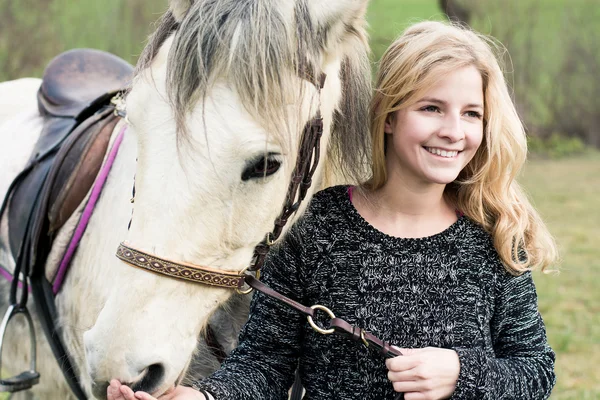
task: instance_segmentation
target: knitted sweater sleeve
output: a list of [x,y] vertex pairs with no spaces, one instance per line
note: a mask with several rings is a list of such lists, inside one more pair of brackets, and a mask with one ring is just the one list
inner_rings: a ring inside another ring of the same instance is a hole
[[[298,312],[289,308],[282,303],[259,292],[254,292],[249,318],[240,334],[238,347],[234,350],[215,373],[209,377],[196,383],[194,387],[208,391],[218,400],[223,399],[287,399],[290,386],[292,385],[302,338],[302,325],[306,321]],[[262,271],[261,281],[277,291],[300,302],[303,290],[297,269],[301,262],[299,258],[302,246],[298,235],[293,229],[282,244],[271,251]]]
[[509,278],[502,287],[496,300],[494,314],[490,326],[495,356],[490,356],[479,349],[463,348],[456,348],[461,366],[457,387],[452,399],[547,399],[555,383],[554,365],[555,355],[547,342],[545,327],[537,308],[537,296],[531,273],[527,272],[521,276]]

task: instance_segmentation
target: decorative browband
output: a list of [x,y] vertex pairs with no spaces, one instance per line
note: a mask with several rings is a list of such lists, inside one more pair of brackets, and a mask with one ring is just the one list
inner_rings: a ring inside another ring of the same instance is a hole
[[153,255],[134,249],[122,242],[117,249],[116,256],[123,261],[134,266],[174,278],[215,286],[232,289],[241,289],[244,283],[244,278],[241,274],[234,272],[221,271],[190,264],[179,263],[163,259]]

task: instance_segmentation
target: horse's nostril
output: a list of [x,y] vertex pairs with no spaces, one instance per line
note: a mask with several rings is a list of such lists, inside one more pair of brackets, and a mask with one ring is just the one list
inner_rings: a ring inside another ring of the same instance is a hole
[[92,385],[92,393],[95,399],[106,399],[107,391],[109,384],[108,382],[94,382]]
[[160,386],[164,378],[165,373],[165,369],[162,364],[152,364],[145,369],[141,378],[136,382],[132,382],[130,386],[134,392],[138,391],[142,391],[146,392],[151,393]]

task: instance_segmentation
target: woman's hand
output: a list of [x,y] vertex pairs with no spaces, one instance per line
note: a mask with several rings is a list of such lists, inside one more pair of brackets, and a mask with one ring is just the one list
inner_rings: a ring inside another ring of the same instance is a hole
[[392,382],[395,391],[405,393],[404,400],[428,400],[449,398],[455,390],[460,370],[460,361],[457,353],[453,350],[438,348],[428,347],[419,349],[400,349],[403,355],[386,360],[386,365],[388,369],[388,379]]
[[183,386],[178,386],[166,392],[157,399],[147,393],[139,391],[134,393],[128,386],[122,384],[117,380],[112,380],[107,390],[107,400],[206,400],[206,398],[198,391],[192,388]]

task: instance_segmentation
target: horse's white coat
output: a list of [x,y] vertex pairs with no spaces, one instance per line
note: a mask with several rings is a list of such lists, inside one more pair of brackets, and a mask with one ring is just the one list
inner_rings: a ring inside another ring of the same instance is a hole
[[[37,110],[36,93],[41,83],[40,79],[22,79],[0,83],[0,109],[4,110],[0,117],[0,140],[2,144],[0,148],[0,195],[2,199],[12,180],[21,170],[25,166],[34,145],[41,132],[42,126],[42,121]],[[43,399],[58,398],[70,398],[69,391],[58,366],[44,337],[42,329],[35,317],[35,310],[30,298],[29,309],[34,318],[37,338],[37,366],[39,371],[43,371],[44,375],[43,385],[39,385],[38,397]],[[28,330],[23,318],[15,318],[9,326],[3,349],[2,360],[2,372],[4,378],[8,372],[13,375],[29,369],[30,355]],[[14,261],[8,250],[0,248],[0,263],[10,269],[14,268]],[[6,302],[8,295],[8,282],[0,277],[0,304]],[[0,235],[5,238],[7,234],[7,225],[5,221],[0,227]],[[15,400],[19,398],[20,394],[13,395]],[[4,306],[1,311],[5,311]]]
[[[31,154],[34,145],[41,132],[42,120],[37,110],[36,93],[41,83],[40,79],[27,78],[18,80],[0,83],[0,140],[1,144],[0,149],[0,199],[2,199],[13,179],[25,166]],[[0,264],[8,267],[11,271],[14,266],[14,260],[0,244]],[[0,236],[7,237],[7,223],[0,223]]]
[[[199,102],[188,116],[189,141],[178,142],[174,120],[165,89],[167,55],[172,41],[167,40],[149,69],[138,76],[127,99],[129,127],[100,199],[73,261],[73,266],[56,301],[65,342],[76,363],[82,386],[91,394],[95,381],[98,396],[106,389],[102,385],[114,378],[133,383],[145,375],[148,365],[161,364],[165,373],[162,381],[153,394],[163,393],[183,375],[197,345],[197,337],[216,307],[230,296],[232,292],[162,277],[128,266],[114,256],[118,243],[125,239],[134,247],[170,259],[238,272],[250,264],[254,246],[270,231],[283,203],[296,157],[299,135],[306,122],[320,109],[324,119],[324,133],[321,150],[324,159],[334,110],[343,94],[339,74],[343,49],[336,41],[339,29],[333,29],[320,66],[328,77],[320,96],[313,84],[294,76],[291,80],[295,92],[305,94],[301,100],[291,99],[287,107],[292,120],[280,125],[286,132],[275,134],[266,131],[241,104],[236,92],[223,80],[217,81],[204,102]],[[0,127],[0,140],[10,145],[0,148],[0,197],[6,190],[11,179],[24,164],[41,128],[41,120],[35,116],[34,103],[28,102],[23,113]],[[322,2],[309,1],[314,21],[324,26],[349,22],[364,11],[365,1],[332,0],[319,12]],[[47,346],[43,343],[39,356],[43,383],[36,388],[39,398],[69,398],[68,390]],[[241,175],[248,162],[268,152],[280,154],[282,165],[277,173],[264,179],[241,181]],[[27,359],[21,350],[7,352],[3,358],[14,371],[26,368]],[[71,231],[66,228],[57,236],[57,246],[65,247]],[[126,230],[132,214],[131,192],[135,174],[136,195],[131,228]],[[20,332],[9,339],[15,343],[27,337]],[[176,7],[180,15],[187,1],[178,1]],[[13,349],[26,349],[24,343],[19,342]],[[0,99],[7,98],[0,84]],[[53,252],[52,262],[56,262],[58,252]],[[35,98],[30,90],[24,98]],[[314,192],[314,183],[307,198]]]
[[[191,127],[193,151],[178,150],[168,104],[159,100],[166,97],[161,84],[164,74],[164,65],[157,64],[152,69],[155,85],[147,75],[137,80],[127,100],[132,133],[139,139],[138,166],[136,177],[136,199],[131,227],[127,239],[131,245],[162,257],[239,272],[249,264],[255,246],[273,226],[273,222],[281,210],[291,172],[295,163],[295,154],[284,155],[282,168],[278,173],[265,179],[243,182],[240,177],[247,162],[266,152],[283,153],[286,148],[297,148],[297,136],[285,147],[254,121],[241,105],[236,95],[223,81],[216,84],[205,104],[192,112],[188,122]],[[119,295],[111,295],[92,329],[84,334],[87,362],[94,380],[106,380],[115,377],[127,382],[136,381],[147,366],[161,363],[165,368],[166,380],[158,392],[166,390],[184,370],[196,346],[196,340],[208,315],[232,293],[228,290],[212,288],[165,278],[130,267],[121,265],[112,283]],[[314,86],[298,79],[298,84],[306,85],[307,96],[299,114],[297,110],[289,114],[302,117],[291,126],[302,126],[314,114],[318,99]],[[340,97],[339,82],[332,78],[321,101],[326,125],[330,125],[333,106]],[[323,149],[328,141],[324,138]]]

